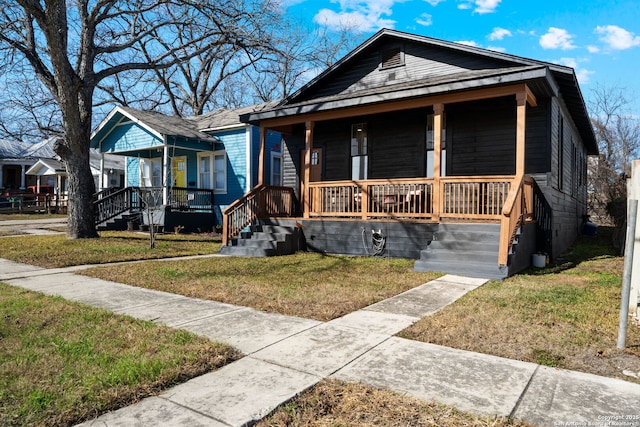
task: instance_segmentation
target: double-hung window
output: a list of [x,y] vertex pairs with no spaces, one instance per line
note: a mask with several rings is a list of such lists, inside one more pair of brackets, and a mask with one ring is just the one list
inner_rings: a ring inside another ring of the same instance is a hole
[[368,156],[367,123],[358,123],[352,125],[351,134],[351,148],[352,170],[352,180],[366,180],[368,176]]
[[226,193],[227,189],[226,156],[225,151],[217,151],[215,152],[204,152],[198,154],[198,184],[199,188],[212,189],[217,193]]

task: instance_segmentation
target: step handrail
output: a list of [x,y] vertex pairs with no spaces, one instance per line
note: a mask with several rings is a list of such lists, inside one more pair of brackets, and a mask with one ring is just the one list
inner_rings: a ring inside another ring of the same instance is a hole
[[515,177],[509,193],[505,202],[502,212],[498,258],[498,264],[505,267],[508,263],[509,251],[516,237],[518,228],[524,223],[525,219],[533,214],[533,178],[529,176],[520,175]]
[[223,212],[223,222],[222,245],[226,246],[232,238],[237,237],[243,229],[256,221],[272,215],[287,216],[291,216],[293,212],[293,202],[294,196],[293,189],[289,187],[275,186],[260,184],[227,207]]
[[115,191],[111,190],[107,192],[96,193],[94,202],[95,220],[95,225],[100,224],[109,220],[128,211],[137,210],[142,210],[144,207],[144,201],[140,194],[140,189],[137,187],[126,187]]

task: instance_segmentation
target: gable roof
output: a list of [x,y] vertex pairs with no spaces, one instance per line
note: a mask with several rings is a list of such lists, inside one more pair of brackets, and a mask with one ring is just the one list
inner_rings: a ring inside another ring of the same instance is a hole
[[218,142],[217,138],[200,131],[196,123],[179,117],[166,115],[156,112],[139,110],[128,107],[116,106],[98,126],[91,136],[91,146],[95,148],[98,147],[100,143],[123,118],[134,122],[156,136],[160,139],[167,137],[179,137],[187,139],[213,143]]
[[198,116],[188,117],[184,119],[191,122],[200,130],[204,132],[219,130],[249,125],[240,121],[240,116],[270,109],[276,106],[279,102],[272,102],[266,103],[232,109],[227,109],[223,108]]
[[[434,95],[482,87],[502,85],[525,81],[535,93],[546,95],[561,95],[590,154],[597,154],[597,144],[584,101],[573,68],[475,47],[387,29],[383,29],[270,110],[241,116],[241,121],[257,123],[261,120],[294,115],[376,103],[402,98]],[[448,74],[432,75],[425,74],[416,76],[410,81],[384,82],[368,87],[344,87],[331,91],[327,90],[340,74],[351,72],[374,51],[388,43],[408,43],[436,49],[440,52],[457,55],[481,65],[469,68],[450,66]]]
[[57,138],[53,137],[34,144],[17,141],[0,140],[0,158],[23,159],[32,159],[43,158],[52,159],[58,157],[52,148]]

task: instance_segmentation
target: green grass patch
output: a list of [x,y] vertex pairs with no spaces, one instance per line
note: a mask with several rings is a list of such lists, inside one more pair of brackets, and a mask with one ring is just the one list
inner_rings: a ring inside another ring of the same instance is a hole
[[184,331],[176,331],[152,323],[115,315],[108,312],[17,288],[0,283],[0,393],[0,426],[33,425],[70,425],[135,402],[144,397],[155,394],[165,388],[215,369],[239,357],[238,353],[229,347],[209,341]]
[[262,310],[326,321],[346,314],[397,294],[436,278],[440,274],[412,272],[413,260],[360,257],[331,256],[309,253],[299,253],[291,256],[262,258],[239,258],[233,257],[140,263],[93,268],[81,273],[112,281],[189,296],[252,307]]
[[435,315],[423,319],[399,335],[407,338],[551,366],[634,380],[622,374],[623,369],[640,372],[640,328],[630,321],[627,338],[627,350],[616,350],[621,293],[623,258],[616,256],[610,244],[611,230],[601,226],[598,237],[581,236],[571,251],[555,265],[541,270],[533,269],[500,282],[491,282],[473,291]]
[[26,236],[7,237],[0,239],[0,257],[16,261],[49,268],[91,264],[98,264],[115,262],[195,255],[218,253],[221,245],[220,238],[207,234],[186,234],[182,235],[170,234],[157,235],[155,247],[151,250],[149,235],[144,233],[108,231],[100,233],[101,237],[94,239],[69,239],[64,235]]

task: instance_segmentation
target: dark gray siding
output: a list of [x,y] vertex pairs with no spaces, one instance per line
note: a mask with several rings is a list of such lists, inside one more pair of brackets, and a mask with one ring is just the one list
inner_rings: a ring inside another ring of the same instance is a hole
[[486,101],[468,102],[446,106],[447,134],[447,175],[458,176],[493,175],[510,175],[515,174],[516,109],[514,97],[508,97]]
[[[470,54],[463,54],[445,48],[417,43],[405,42],[401,43],[393,40],[381,40],[380,44],[373,45],[356,57],[352,58],[351,63],[342,67],[342,71],[335,73],[332,78],[319,83],[315,89],[307,92],[303,98],[295,99],[296,102],[314,98],[352,92],[379,87],[390,84],[394,84],[461,73],[469,70],[492,69],[514,65],[491,58]],[[404,51],[405,65],[384,69],[380,69],[381,53],[395,47],[401,47]]]
[[525,173],[529,174],[538,173],[545,173],[551,171],[551,152],[552,148],[551,141],[550,110],[551,106],[551,99],[537,99],[538,103],[537,107],[526,106],[526,122],[527,124],[525,134],[526,142],[525,147]]
[[425,176],[425,155],[427,110],[420,109],[375,116],[371,117],[369,124],[370,143],[369,174],[370,179],[395,178],[407,178]]

